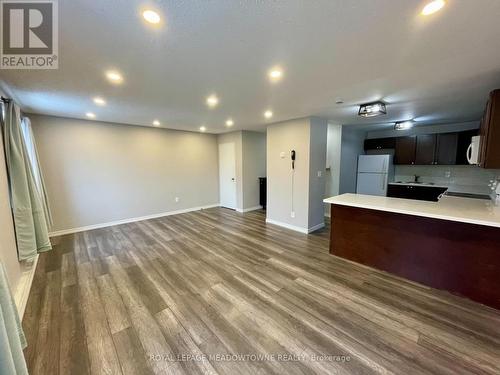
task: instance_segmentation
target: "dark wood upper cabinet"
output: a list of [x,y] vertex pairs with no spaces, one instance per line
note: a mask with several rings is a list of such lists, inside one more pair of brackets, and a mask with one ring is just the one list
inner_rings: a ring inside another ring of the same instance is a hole
[[436,151],[436,146],[437,138],[436,134],[431,134],[427,135],[418,135],[416,138],[416,149],[415,164],[420,165],[431,165],[436,164],[436,157],[435,159]]
[[407,165],[410,164],[415,164],[417,137],[415,136],[407,136],[405,137],[400,137],[396,138],[395,152],[394,163],[397,164]]
[[436,163],[439,165],[455,165],[457,162],[458,140],[458,133],[446,133],[442,134],[437,134]]
[[[395,149],[394,163],[401,165],[468,165],[466,154],[471,141],[472,137],[478,135],[479,129],[451,133],[429,134],[414,136],[395,137],[391,138],[369,139],[365,140],[364,146],[366,151],[370,150],[387,149]],[[500,152],[500,139],[496,151]],[[496,167],[488,166],[485,168],[500,168],[500,165]],[[491,160],[488,165],[493,165]]]
[[365,151],[370,150],[376,150],[395,149],[396,139],[397,138],[393,137],[391,138],[366,139],[364,142],[364,147]]
[[489,98],[484,115],[481,122],[480,135],[481,135],[480,156],[480,161],[479,165],[484,168],[491,169],[500,169],[500,88],[491,92]]

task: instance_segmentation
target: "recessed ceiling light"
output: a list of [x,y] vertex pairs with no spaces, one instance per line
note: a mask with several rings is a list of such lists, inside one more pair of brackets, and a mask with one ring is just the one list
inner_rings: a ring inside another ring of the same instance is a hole
[[394,129],[397,130],[404,130],[412,128],[414,125],[414,120],[407,120],[409,121],[397,122],[395,124]]
[[107,105],[106,104],[106,102],[103,98],[99,97],[95,97],[94,96],[93,101],[96,105],[103,106]]
[[97,116],[95,114],[91,112],[87,112],[86,115],[86,117],[93,119]]
[[213,94],[206,98],[206,104],[211,108],[213,108],[217,106],[219,102],[219,101],[218,97],[214,94]]
[[283,76],[283,72],[282,68],[278,67],[274,67],[269,71],[268,75],[271,82],[277,82],[281,80]]
[[161,19],[160,15],[156,12],[148,9],[148,10],[143,11],[143,13],[142,14],[144,19],[148,22],[154,24],[158,24],[161,20]]
[[232,119],[228,119],[225,124],[226,124],[227,127],[230,127],[234,125],[234,121]]
[[264,112],[264,116],[267,120],[268,119],[272,118],[273,114],[274,113],[270,110],[268,110]]
[[338,99],[334,102],[337,104],[342,104],[345,102],[341,99]]
[[123,77],[118,71],[112,70],[110,70],[106,72],[106,77],[111,83],[115,84],[119,84],[123,82]]
[[369,103],[360,105],[358,113],[359,116],[366,117],[373,117],[386,114],[386,108],[385,103],[381,102],[375,102],[373,103]]
[[423,9],[421,13],[421,14],[425,16],[430,15],[437,12],[442,9],[445,5],[445,0],[436,0],[429,2]]
[[198,129],[202,132],[205,132],[206,131],[206,127],[204,126],[202,126]]
[[160,121],[155,119],[152,123],[154,126],[160,126]]

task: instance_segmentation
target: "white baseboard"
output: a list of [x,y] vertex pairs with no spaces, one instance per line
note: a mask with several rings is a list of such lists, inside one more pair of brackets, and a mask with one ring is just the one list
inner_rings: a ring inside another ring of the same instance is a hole
[[308,229],[308,233],[311,233],[315,231],[325,227],[325,223],[321,223],[319,224],[314,226]]
[[308,229],[306,228],[296,226],[286,223],[281,222],[266,218],[266,223],[272,224],[302,233],[306,234],[308,233]]
[[24,314],[28,299],[36,268],[38,261],[39,255],[37,254],[33,259],[27,260],[21,262],[21,276],[17,286],[15,290],[14,297],[15,302],[18,310],[19,315],[22,320]]
[[256,210],[259,210],[263,208],[263,207],[259,205],[260,206],[249,207],[251,208],[240,209],[236,209],[237,212],[244,213]]
[[281,222],[266,218],[266,223],[272,224],[296,231],[301,233],[308,234],[324,227],[325,227],[325,223],[321,223],[310,228],[305,228],[296,226],[286,223]]
[[179,214],[211,208],[218,207],[221,205],[218,203],[210,205],[194,207],[180,210],[171,211],[150,215],[132,218],[125,219],[109,222],[68,229],[50,232],[49,235],[51,237],[74,233],[107,227],[117,225],[140,221],[157,218],[173,215]]

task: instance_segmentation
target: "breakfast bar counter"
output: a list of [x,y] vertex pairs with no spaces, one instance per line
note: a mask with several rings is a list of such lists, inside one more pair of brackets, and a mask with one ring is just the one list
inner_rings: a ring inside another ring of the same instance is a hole
[[344,194],[334,197],[325,199],[324,203],[385,211],[410,215],[474,224],[489,226],[500,227],[500,206],[495,206],[491,200],[464,198],[449,196],[444,196],[437,202],[432,202],[407,199],[385,197],[356,194]]
[[383,270],[422,284],[463,296],[495,308],[500,309],[500,207],[496,206],[489,200],[485,200],[444,196],[439,202],[430,202],[353,194],[345,194],[323,200],[331,205],[330,253],[368,266]]

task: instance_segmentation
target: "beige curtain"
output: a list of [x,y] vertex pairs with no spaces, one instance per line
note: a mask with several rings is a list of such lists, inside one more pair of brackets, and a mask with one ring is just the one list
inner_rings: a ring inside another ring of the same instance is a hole
[[20,260],[30,259],[40,252],[52,249],[48,234],[48,224],[50,215],[44,211],[43,197],[37,187],[35,175],[28,154],[22,131],[20,109],[14,102],[8,101],[4,107],[5,111],[2,120],[2,127],[11,199],[18,250],[18,256]]
[[39,161],[38,153],[34,136],[32,131],[31,122],[28,117],[23,117],[21,124],[28,157],[32,168],[36,186],[42,200],[43,210],[49,229],[51,228],[53,224],[52,217],[47,194],[43,177],[43,175]]
[[23,353],[23,349],[27,345],[16,306],[8,283],[5,270],[3,265],[0,261],[0,374],[5,375],[28,375],[25,359]]

